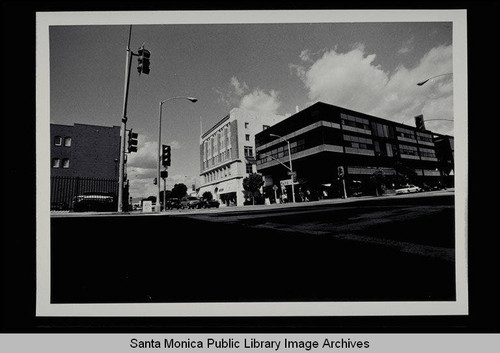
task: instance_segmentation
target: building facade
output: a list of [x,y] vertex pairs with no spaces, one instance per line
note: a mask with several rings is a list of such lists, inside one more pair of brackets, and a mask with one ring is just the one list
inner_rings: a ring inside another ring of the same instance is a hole
[[383,179],[385,189],[393,188],[404,182],[433,185],[441,181],[442,175],[433,133],[427,130],[423,130],[336,106],[318,102],[262,132],[256,134],[257,171],[265,177],[268,197],[272,198],[278,194],[286,194],[289,200],[292,184],[287,168],[289,161],[287,140],[290,144],[291,158],[296,178],[294,190],[298,199],[315,199],[325,197],[338,197],[343,195],[343,184],[345,183],[347,196],[351,196],[376,192],[377,177]]
[[222,119],[200,137],[200,185],[198,193],[201,197],[205,191],[211,192],[214,198],[220,201],[221,206],[241,206],[245,202],[242,183],[243,179],[251,173],[256,172],[255,145],[255,135],[282,120],[282,116],[234,108]]
[[73,126],[69,125],[51,124],[50,132],[51,142],[51,176],[80,177],[111,179],[118,179],[120,151],[120,126],[108,127],[75,123]]
[[[117,196],[118,188],[120,149],[120,127],[116,126],[110,127],[81,124],[77,123],[73,125],[50,124],[51,162],[50,172],[51,176],[51,210],[64,210],[71,209],[73,197],[90,192],[101,192],[110,193]],[[124,195],[128,196],[128,187],[127,184],[124,188]]]

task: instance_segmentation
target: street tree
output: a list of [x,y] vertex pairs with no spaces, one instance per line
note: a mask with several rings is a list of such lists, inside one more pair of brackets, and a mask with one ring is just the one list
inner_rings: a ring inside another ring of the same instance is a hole
[[377,169],[370,177],[370,182],[373,186],[374,187],[376,196],[379,196],[383,194],[385,190],[385,176],[383,171],[379,169]]
[[255,204],[255,198],[256,196],[260,196],[260,188],[264,185],[264,181],[261,174],[256,173],[252,173],[247,177],[243,179],[243,187],[245,191],[246,196],[250,196],[252,199],[252,203]]
[[173,198],[178,198],[180,199],[186,196],[187,192],[187,187],[185,184],[181,183],[177,184],[176,183],[172,189],[171,196]]
[[204,200],[209,201],[213,199],[213,196],[211,192],[209,191],[205,191],[202,195],[203,199],[206,199]]

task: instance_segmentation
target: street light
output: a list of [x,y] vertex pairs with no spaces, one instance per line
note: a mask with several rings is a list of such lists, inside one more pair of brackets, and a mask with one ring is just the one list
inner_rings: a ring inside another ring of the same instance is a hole
[[444,73],[446,74],[442,74],[431,77],[421,82],[417,83],[418,86],[422,86],[423,85],[430,80],[435,78],[438,77],[447,75],[451,75],[454,73]]
[[291,151],[290,146],[290,142],[286,139],[281,136],[275,134],[271,134],[268,136],[272,136],[277,137],[282,139],[287,143],[288,147],[288,151],[290,168],[291,183],[292,191],[292,198],[294,204],[295,202],[294,181],[294,178],[292,164]]
[[158,153],[157,158],[158,156],[157,167],[157,207],[159,213],[161,211],[160,202],[160,180],[161,158],[161,128],[162,112],[162,108],[163,104],[171,100],[178,99],[185,99],[190,101],[194,103],[198,100],[197,98],[181,96],[175,96],[177,97],[172,97],[162,101],[160,101],[159,106],[159,114],[158,137]]

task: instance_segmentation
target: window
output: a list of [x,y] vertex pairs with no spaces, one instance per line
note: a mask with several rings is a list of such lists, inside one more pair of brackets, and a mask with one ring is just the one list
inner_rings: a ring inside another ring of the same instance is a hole
[[420,148],[420,154],[422,157],[431,158],[436,158],[435,151],[436,150],[424,148]]
[[248,141],[250,141],[250,135],[248,134],[245,135],[245,140]]
[[360,137],[348,135],[344,135],[344,140],[346,141],[350,141],[350,145],[349,143],[346,145],[354,148],[365,149],[372,149],[371,144],[372,146],[373,142],[371,139]]
[[60,159],[58,158],[53,158],[52,161],[52,168],[59,168],[60,166]]
[[64,146],[66,147],[70,147],[71,145],[71,141],[72,143],[71,137],[65,137],[64,140]]
[[416,156],[418,156],[417,149],[415,146],[401,145],[399,145],[399,147],[401,154]]
[[54,141],[54,145],[57,146],[62,146],[62,137],[60,136],[55,136]]
[[265,130],[269,128],[271,126],[265,125],[263,125],[263,130]]
[[400,127],[396,127],[396,135],[400,138],[415,140],[415,136],[412,130],[407,129]]
[[245,124],[245,129],[248,129],[249,127],[249,123],[247,122],[243,123]]
[[364,130],[370,131],[369,121],[366,119],[358,117],[351,116],[346,114],[341,114],[342,124],[348,126]]
[[253,155],[253,148],[250,146],[244,146],[244,153],[245,157],[252,157]]
[[387,143],[386,144],[386,148],[387,156],[392,157],[393,157],[394,153],[395,146],[391,145],[393,144]]
[[374,122],[371,122],[372,128],[372,130],[375,136],[383,137],[388,138],[389,136],[389,130],[387,125],[382,124]]
[[246,173],[251,174],[252,172],[252,164],[246,164]]
[[64,160],[63,158],[63,162],[62,167],[66,169],[68,169],[70,165],[70,163],[69,159],[65,158]]

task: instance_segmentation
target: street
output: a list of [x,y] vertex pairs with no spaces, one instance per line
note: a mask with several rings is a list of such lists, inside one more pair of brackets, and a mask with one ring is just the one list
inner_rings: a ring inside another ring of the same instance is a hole
[[388,197],[306,203],[293,205],[257,206],[215,210],[171,211],[161,215],[65,215],[51,217],[51,288],[52,303],[198,302],[313,301],[428,301],[455,300],[455,278],[454,193],[450,191]]

